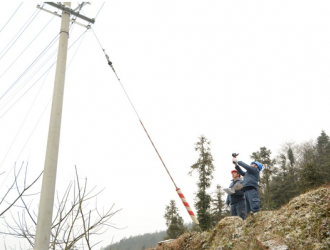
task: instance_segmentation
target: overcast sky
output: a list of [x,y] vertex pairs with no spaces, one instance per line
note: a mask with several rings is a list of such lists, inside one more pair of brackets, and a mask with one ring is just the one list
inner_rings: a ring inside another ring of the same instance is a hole
[[[327,110],[330,104],[330,64],[329,1],[126,1],[106,1],[92,27],[102,46],[110,58],[125,88],[176,183],[193,207],[197,175],[188,176],[189,168],[199,158],[193,147],[201,134],[210,139],[215,168],[214,178],[210,192],[218,185],[226,186],[230,185],[231,153],[240,152],[240,160],[250,162],[250,154],[265,146],[276,156],[282,144],[289,141],[299,143],[317,138],[323,130],[330,134],[330,117]],[[173,185],[148,139],[123,91],[107,63],[99,43],[90,30],[69,49],[65,88],[57,179],[57,191],[61,194],[74,176],[75,164],[81,178],[88,178],[89,188],[105,189],[98,198],[98,207],[108,208],[115,202],[115,209],[123,209],[110,220],[123,230],[110,229],[98,239],[104,240],[100,246],[109,246],[113,235],[116,242],[125,237],[167,229],[163,217],[166,205],[173,199],[177,202],[185,222],[190,222],[190,218],[176,193]],[[23,3],[9,23],[4,26],[21,3],[11,2],[0,10],[0,169],[1,195],[13,177],[13,165],[29,161],[28,180],[32,180],[43,170],[55,66],[45,74],[56,58],[57,40],[26,75],[20,76],[59,33],[61,19],[42,10],[10,49],[17,33],[35,12],[37,3]],[[94,18],[102,6],[102,1],[83,7],[83,15]],[[87,29],[74,24],[70,32],[69,47]],[[34,198],[31,205],[36,212],[40,196]],[[20,54],[45,26],[46,27],[27,49]],[[18,98],[33,85],[23,97]],[[35,188],[40,189],[40,181]],[[73,9],[78,3],[72,3]]]

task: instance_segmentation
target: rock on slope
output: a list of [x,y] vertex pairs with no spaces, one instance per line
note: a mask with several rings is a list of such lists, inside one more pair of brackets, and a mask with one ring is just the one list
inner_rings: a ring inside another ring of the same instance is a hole
[[276,211],[262,211],[253,215],[248,217],[245,221],[238,217],[227,217],[220,221],[212,231],[200,233],[186,233],[182,235],[176,240],[153,249],[158,250],[223,250],[236,249],[249,250],[258,249],[281,250],[292,249],[313,250],[330,249],[330,186],[328,185],[299,196],[293,199],[286,205]]

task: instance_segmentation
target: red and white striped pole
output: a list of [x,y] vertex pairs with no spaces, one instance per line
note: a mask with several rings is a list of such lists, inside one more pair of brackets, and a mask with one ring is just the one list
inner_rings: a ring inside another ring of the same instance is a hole
[[199,222],[195,216],[186,199],[185,198],[185,197],[180,189],[180,188],[177,187],[172,177],[167,168],[160,155],[150,137],[141,120],[140,118],[140,122],[148,137],[153,146],[161,161],[167,172],[173,183],[180,198],[184,205],[192,220],[195,224],[199,225]]
[[177,188],[176,190],[179,196],[185,207],[191,218],[195,224],[199,224],[199,222],[194,214],[194,213],[190,207],[190,206],[185,198],[185,197],[182,192],[180,188]]

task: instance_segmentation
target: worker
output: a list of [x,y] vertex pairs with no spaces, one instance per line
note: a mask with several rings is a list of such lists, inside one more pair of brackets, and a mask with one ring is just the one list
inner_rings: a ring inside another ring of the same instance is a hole
[[[230,215],[233,216],[240,216],[244,221],[246,217],[245,200],[244,195],[244,191],[240,190],[236,190],[234,194],[229,195],[228,193],[226,201],[227,206],[231,204],[230,211]],[[242,182],[241,177],[237,170],[236,169],[231,171],[232,179],[232,181],[229,187],[229,188],[233,188],[235,184]]]
[[[235,164],[235,168],[238,172],[240,175],[244,176],[244,179],[242,189],[244,191],[245,197],[246,209],[247,215],[255,213],[260,211],[260,200],[258,192],[258,183],[260,171],[262,170],[262,165],[260,162],[254,161],[256,162],[251,162],[250,166],[242,161],[238,161],[236,156],[233,159],[233,163]],[[246,171],[245,173],[241,168],[241,167],[245,169]]]

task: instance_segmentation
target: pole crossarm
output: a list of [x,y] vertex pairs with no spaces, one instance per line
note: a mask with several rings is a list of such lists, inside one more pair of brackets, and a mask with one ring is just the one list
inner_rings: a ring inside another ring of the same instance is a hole
[[55,7],[61,10],[69,13],[70,14],[75,16],[88,22],[93,24],[95,23],[95,19],[93,17],[92,19],[84,16],[85,15],[82,15],[77,12],[76,12],[73,10],[64,6],[64,5],[57,4],[53,2],[45,2],[45,4],[47,4],[51,6]]
[[[44,11],[59,17],[62,17],[62,15],[58,14],[55,10],[55,12],[48,10],[44,8],[39,5],[37,5],[37,8]],[[88,29],[92,28],[91,27],[90,25],[86,25],[76,21],[75,19],[72,19],[69,21],[77,24]]]
[[48,10],[44,8],[39,5],[37,5],[37,8],[47,12],[51,14],[55,15],[59,17],[61,17],[60,13],[59,15],[55,10],[55,12]]

